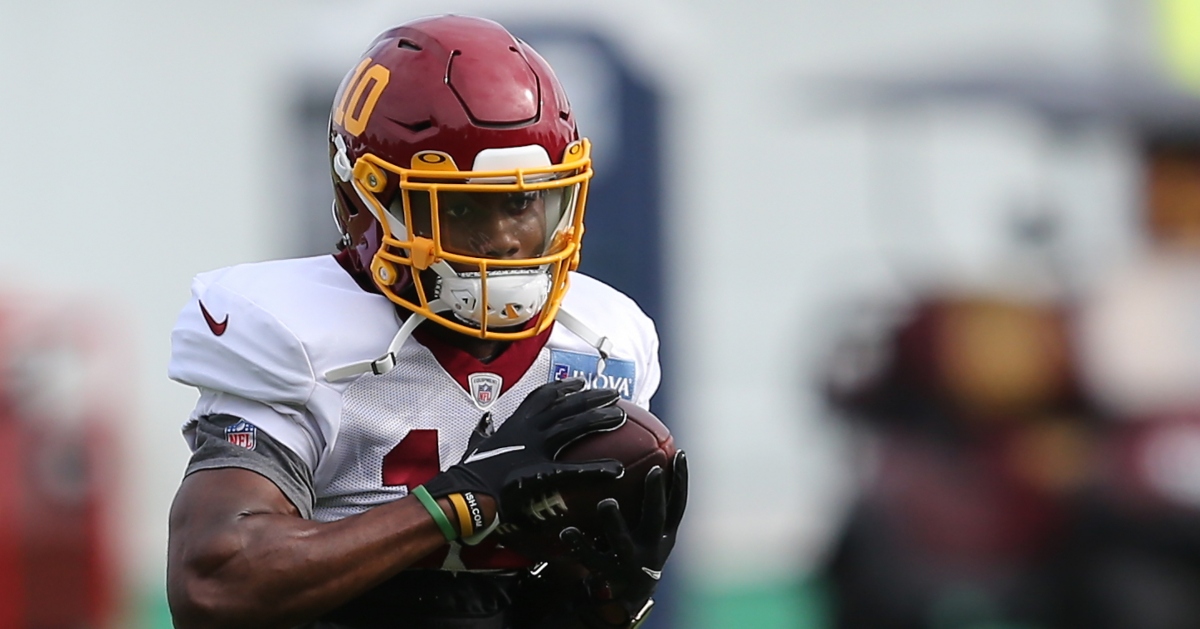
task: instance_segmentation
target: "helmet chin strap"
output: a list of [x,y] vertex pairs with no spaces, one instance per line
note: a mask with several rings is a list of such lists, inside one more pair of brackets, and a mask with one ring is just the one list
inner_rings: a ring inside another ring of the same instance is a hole
[[[418,325],[428,319],[422,315],[413,312],[400,328],[389,345],[388,350],[384,355],[374,361],[361,361],[325,371],[325,379],[331,383],[350,379],[369,373],[380,375],[388,373],[395,367],[397,362],[396,355]],[[555,320],[597,350],[599,354],[597,373],[603,375],[606,361],[612,350],[611,340],[596,333],[564,309],[559,308]]]
[[389,345],[388,350],[384,355],[374,361],[360,361],[326,371],[324,375],[326,380],[332,382],[347,380],[368,373],[380,375],[390,372],[396,365],[396,355],[405,342],[419,324],[425,321],[426,317],[417,313],[412,313],[405,321]]
[[332,162],[333,169],[338,178],[343,182],[347,182],[351,181],[353,170],[353,166],[350,161],[344,139],[340,133],[333,134],[333,142],[337,150]]
[[560,324],[597,350],[599,354],[599,360],[597,366],[597,374],[603,374],[607,359],[610,355],[612,350],[612,344],[611,340],[596,333],[578,319],[564,309],[560,307],[555,318],[556,323]]

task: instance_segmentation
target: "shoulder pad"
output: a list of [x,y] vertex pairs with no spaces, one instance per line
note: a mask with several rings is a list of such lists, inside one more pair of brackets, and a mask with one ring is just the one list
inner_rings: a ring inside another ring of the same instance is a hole
[[199,275],[193,281],[191,298],[180,314],[171,335],[172,352],[168,370],[169,377],[184,384],[230,393],[252,400],[270,403],[305,404],[315,385],[313,371],[303,344],[275,315],[245,295],[247,267],[233,267]]
[[[610,355],[614,358],[632,361],[637,371],[636,390],[631,398],[634,403],[647,408],[660,383],[661,371],[658,356],[659,341],[654,321],[643,312],[635,301],[620,291],[597,279],[578,273],[571,273],[571,284],[562,307],[596,334],[609,340],[613,346]],[[589,348],[571,333],[557,326],[550,343],[594,353],[594,349]],[[566,339],[569,334],[573,340]]]

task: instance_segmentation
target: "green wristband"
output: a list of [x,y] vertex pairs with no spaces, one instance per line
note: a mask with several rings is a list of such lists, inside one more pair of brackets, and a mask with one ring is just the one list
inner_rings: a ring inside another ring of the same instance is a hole
[[453,541],[457,539],[458,534],[440,506],[423,485],[415,488],[412,492],[428,511],[448,541]]

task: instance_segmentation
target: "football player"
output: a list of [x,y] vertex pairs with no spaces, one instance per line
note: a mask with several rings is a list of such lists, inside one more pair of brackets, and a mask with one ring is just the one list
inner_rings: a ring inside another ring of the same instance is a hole
[[171,378],[199,389],[199,401],[182,429],[193,454],[171,510],[167,592],[176,627],[403,627],[408,628],[633,627],[645,618],[686,504],[687,466],[680,454],[668,473],[657,467],[646,476],[645,516],[632,530],[610,499],[596,506],[604,538],[593,541],[571,528],[561,533],[572,560],[538,565],[500,544],[499,523],[518,525],[537,496],[623,473],[616,460],[570,463],[554,460],[563,445],[591,432],[615,429],[625,420],[618,396],[646,407],[660,382],[654,324],[629,297],[574,270],[578,263],[591,162],[565,93],[549,66],[533,49],[492,21],[443,15],[407,23],[380,34],[345,78],[334,99],[329,128],[335,219],[342,235],[336,255],[245,264],[198,275],[172,335]]

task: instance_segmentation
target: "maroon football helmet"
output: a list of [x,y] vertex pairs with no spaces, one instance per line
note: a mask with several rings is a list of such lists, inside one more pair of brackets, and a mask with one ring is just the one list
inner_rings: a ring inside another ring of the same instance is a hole
[[[335,198],[334,212],[353,271],[369,275],[382,294],[401,306],[462,333],[488,339],[513,340],[538,334],[551,324],[567,288],[568,274],[578,263],[588,180],[591,176],[590,145],[580,137],[564,90],[546,62],[529,46],[492,21],[462,16],[441,16],[409,22],[380,34],[341,84],[333,104],[329,136]],[[522,247],[497,244],[505,229],[522,229]]]

